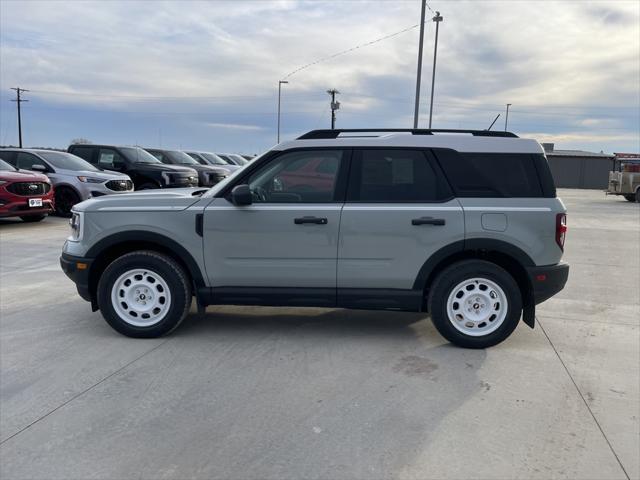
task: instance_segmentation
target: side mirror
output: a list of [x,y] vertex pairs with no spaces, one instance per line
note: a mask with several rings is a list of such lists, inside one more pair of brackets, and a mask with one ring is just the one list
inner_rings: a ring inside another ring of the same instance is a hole
[[231,200],[234,205],[239,206],[248,205],[252,204],[252,196],[250,188],[248,184],[241,184],[243,185],[238,185],[233,188],[231,194]]
[[47,168],[45,165],[39,164],[35,164],[31,166],[31,170],[33,171],[42,172],[42,173],[47,172]]

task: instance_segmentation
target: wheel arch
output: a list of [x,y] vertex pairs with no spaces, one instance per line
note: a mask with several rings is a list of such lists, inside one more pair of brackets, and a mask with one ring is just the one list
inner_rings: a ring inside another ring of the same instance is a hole
[[194,258],[185,248],[175,241],[163,235],[146,231],[128,231],[111,235],[99,241],[87,251],[86,257],[93,259],[89,274],[89,290],[93,305],[97,300],[97,287],[101,274],[112,261],[124,254],[140,250],[150,250],[167,255],[181,265],[189,276],[196,293],[200,288],[205,286],[204,277],[198,264]]
[[[525,267],[534,267],[536,265],[528,254],[516,246],[500,240],[479,238],[459,241],[445,247],[435,252],[422,266],[413,285],[413,290],[422,290],[425,294],[423,298],[427,298],[429,288],[439,273],[451,264],[461,260],[476,259],[489,261],[505,269],[515,280],[521,291],[523,307],[523,319],[526,324],[533,328],[535,321],[535,303],[533,297],[533,288]],[[422,308],[426,311],[426,301]]]

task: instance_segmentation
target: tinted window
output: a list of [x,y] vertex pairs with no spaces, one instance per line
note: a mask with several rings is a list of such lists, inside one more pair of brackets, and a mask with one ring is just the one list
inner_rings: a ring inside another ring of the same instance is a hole
[[115,150],[108,148],[101,148],[99,152],[98,161],[98,165],[100,168],[111,169],[117,169],[122,167],[124,160],[120,154]]
[[3,160],[0,159],[0,171],[15,171],[15,168],[11,165]]
[[1,151],[0,149],[0,159],[1,159],[7,162],[12,165],[15,165],[15,161],[16,153],[11,151]]
[[449,189],[438,176],[424,152],[415,150],[395,150],[361,150],[356,152],[351,170],[351,175],[349,189],[347,197],[349,201],[374,202],[430,202],[443,200],[451,196]]
[[450,183],[453,187],[457,196],[464,197],[542,197],[542,190],[532,154],[485,153],[459,153],[452,150],[436,150],[435,153]]
[[65,152],[57,152],[51,151],[49,152],[39,152],[39,155],[44,158],[56,168],[77,171],[98,171],[98,169],[81,158]]
[[45,171],[50,170],[43,161],[39,158],[32,154],[27,153],[23,152],[17,152],[16,165],[18,169],[32,170],[34,165],[38,165],[42,167]]
[[202,157],[200,155],[193,152],[184,152],[186,153],[200,164],[203,165],[208,165],[208,162]]
[[127,159],[134,163],[160,163],[160,161],[152,155],[145,150],[139,147],[119,147],[119,149]]
[[215,164],[224,165],[228,165],[229,163],[225,161],[216,155],[211,153],[203,152],[202,155],[203,156],[208,160],[214,163]]
[[89,162],[93,161],[92,160],[93,150],[95,150],[91,147],[80,146],[76,146],[72,148],[72,153],[77,156]]
[[185,153],[181,151],[167,151],[163,153],[168,156],[174,164],[178,164],[197,165],[198,163],[197,161]]
[[[334,198],[339,167],[343,160],[343,150],[318,150],[286,153],[276,158],[250,176],[248,183],[251,189],[255,202],[300,203],[313,203],[332,202]],[[316,170],[319,164],[327,161],[336,164],[335,171],[328,173],[320,173]]]

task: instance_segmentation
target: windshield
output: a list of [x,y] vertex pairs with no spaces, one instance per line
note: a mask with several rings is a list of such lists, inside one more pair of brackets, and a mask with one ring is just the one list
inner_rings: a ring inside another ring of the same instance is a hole
[[139,147],[120,147],[119,149],[124,153],[127,159],[135,163],[163,163],[151,154]]
[[181,151],[166,151],[164,152],[175,164],[199,165],[199,163],[193,158],[185,153]]
[[228,165],[228,163],[227,162],[216,155],[211,153],[205,152],[201,153],[201,155],[211,162],[215,164],[222,165]]
[[0,160],[0,171],[16,171],[16,170],[13,166],[1,159]]
[[236,159],[239,163],[240,165],[244,165],[249,162],[246,159],[240,155],[236,154],[231,154],[232,158]]
[[83,159],[72,154],[63,152],[48,151],[46,152],[38,152],[38,154],[50,163],[56,168],[77,171],[99,171],[99,169],[84,160]]
[[228,156],[224,154],[216,154],[217,156],[221,158],[229,164],[232,165],[237,165],[237,162],[232,159]]

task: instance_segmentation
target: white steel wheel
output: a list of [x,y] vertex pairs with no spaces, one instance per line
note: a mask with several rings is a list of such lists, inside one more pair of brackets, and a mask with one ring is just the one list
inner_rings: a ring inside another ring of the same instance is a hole
[[136,268],[127,271],[116,279],[111,290],[111,303],[116,314],[126,323],[138,327],[148,327],[156,324],[163,320],[171,306],[171,294],[166,280],[160,275],[152,270]]
[[484,278],[470,278],[459,283],[452,289],[447,301],[446,307],[449,320],[455,329],[466,335],[477,337],[487,335],[497,330],[504,321],[507,315],[509,305],[503,289],[494,281]]

